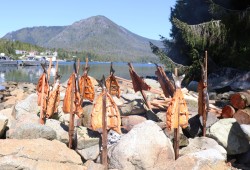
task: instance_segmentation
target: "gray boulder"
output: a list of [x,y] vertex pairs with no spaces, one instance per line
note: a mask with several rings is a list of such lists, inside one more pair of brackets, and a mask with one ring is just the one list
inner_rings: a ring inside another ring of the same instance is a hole
[[77,132],[77,149],[80,150],[88,148],[92,146],[98,145],[100,141],[100,134],[97,132],[91,130],[85,127],[81,126],[80,126],[76,128]]
[[0,161],[0,169],[20,169],[31,170],[38,169],[36,170],[43,169],[59,169],[68,170],[73,169],[80,170],[87,169],[83,164],[81,158],[77,153],[70,149],[64,144],[56,140],[51,141],[44,139],[25,139],[21,140],[13,139],[7,139],[5,140],[0,140],[0,156],[1,154]]
[[231,155],[240,154],[245,152],[248,151],[249,147],[250,147],[249,142],[245,135],[240,126],[236,121],[237,120],[233,118],[230,118],[226,119],[222,119],[217,122],[210,127],[207,131],[207,136],[212,138],[214,139],[227,150],[227,154]]
[[37,98],[38,98],[37,94],[32,94],[30,95],[25,99],[17,103],[15,107],[15,117],[17,118],[22,115],[27,114],[36,114],[38,113],[40,108],[39,107],[37,103]]
[[13,116],[14,106],[12,108],[8,108],[6,109],[0,110],[0,115],[2,115],[6,117],[7,117],[8,120],[7,127],[10,127],[11,126],[11,122],[15,120]]
[[8,137],[14,139],[31,139],[44,138],[49,140],[53,140],[56,139],[56,132],[51,128],[47,126],[33,123],[29,123],[27,122],[23,124],[21,124],[15,127],[11,127],[12,131],[12,133],[9,133]]
[[123,128],[127,130],[128,131],[130,131],[133,127],[134,126],[147,120],[145,117],[137,115],[132,115],[128,116],[122,117],[122,124]]
[[156,169],[165,169],[168,163],[174,160],[174,153],[172,145],[170,141],[163,132],[161,128],[152,121],[148,120],[144,122],[135,126],[126,134],[122,136],[120,140],[117,144],[113,145],[109,148],[108,155],[110,161],[109,164],[109,168],[118,169],[143,169],[147,170]]
[[180,155],[186,155],[192,153],[203,151],[203,150],[214,149],[220,152],[223,157],[224,155],[224,160],[226,160],[227,154],[226,150],[221,146],[213,139],[205,137],[198,137],[194,138],[189,138],[189,144],[188,146],[181,149],[180,151]]
[[51,119],[47,119],[45,125],[46,126],[50,127],[52,129],[56,132],[56,139],[66,144],[69,142],[68,130],[68,126],[67,126],[63,124],[57,120]]
[[105,170],[105,169],[104,165],[96,163],[91,160],[89,160],[84,164],[87,168],[87,170]]
[[95,145],[89,147],[85,149],[79,150],[77,148],[77,152],[82,156],[80,157],[84,158],[84,160],[96,160],[99,155],[100,151],[99,146],[99,144]]
[[241,124],[240,126],[243,131],[244,132],[246,136],[250,143],[250,125],[246,124]]
[[221,154],[221,152],[215,149],[205,149],[207,150],[202,150],[195,152],[187,154],[178,158],[173,164],[166,168],[168,170],[177,170],[182,169],[184,168],[188,170],[190,169],[195,170],[193,169],[201,170],[199,169],[206,170],[222,170],[231,169],[226,165],[225,160],[225,156]]
[[146,110],[144,106],[143,100],[141,96],[136,95],[137,93],[135,94],[122,94],[121,97],[123,100],[123,104],[124,102],[123,106],[120,107],[121,115],[124,116],[136,114],[142,114],[146,112]]
[[234,91],[241,90],[250,89],[250,71],[243,71],[231,68],[222,68],[216,72],[209,75],[208,78],[208,85],[209,91],[214,91],[221,93],[229,91]]

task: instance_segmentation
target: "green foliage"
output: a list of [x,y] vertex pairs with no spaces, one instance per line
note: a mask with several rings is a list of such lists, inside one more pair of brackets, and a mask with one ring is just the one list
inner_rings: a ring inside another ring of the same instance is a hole
[[[174,9],[171,9],[171,15],[170,20],[172,23],[171,35],[174,40],[169,40],[163,37],[162,40],[165,46],[170,48],[167,52],[167,54],[162,53],[158,53],[151,47],[154,53],[168,66],[169,64],[168,57],[173,58],[177,56],[187,60],[189,75],[190,80],[194,79],[199,80],[200,65],[199,63],[203,58],[205,51],[208,51],[209,63],[209,72],[218,67],[214,67],[214,63],[220,67],[232,67],[242,69],[250,70],[250,62],[249,58],[250,54],[250,30],[250,2],[246,1],[226,0],[202,1],[177,0],[176,4]],[[228,10],[227,7],[233,8]],[[194,9],[202,9],[197,11]],[[217,1],[217,4],[213,2]],[[232,4],[238,4],[235,6]],[[202,8],[198,7],[202,6]]]
[[11,56],[15,58],[17,58],[17,55],[15,54],[15,50],[33,51],[37,51],[40,52],[45,51],[44,48],[42,48],[38,46],[33,45],[28,43],[24,43],[19,41],[10,41],[2,39],[0,39],[0,51],[1,53],[5,53],[6,55]]

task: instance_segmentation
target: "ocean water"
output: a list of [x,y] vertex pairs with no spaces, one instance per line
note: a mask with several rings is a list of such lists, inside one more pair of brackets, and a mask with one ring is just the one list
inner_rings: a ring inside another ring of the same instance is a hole
[[[42,66],[5,66],[7,67],[2,66],[0,68],[0,84],[7,81],[24,82],[37,83],[38,80],[40,76],[43,72]],[[100,80],[104,74],[105,78],[109,75],[110,71],[110,62],[89,62],[89,65],[90,69],[88,74],[96,79]],[[151,76],[155,76],[155,74],[156,68],[154,64],[134,63],[132,63],[133,66],[138,75],[142,77]],[[62,76],[61,78],[61,82],[63,82],[67,81],[70,75],[72,74],[73,70],[73,62],[59,62],[58,65],[58,73]],[[128,63],[118,62],[113,62],[113,68],[115,71],[115,75],[126,79],[130,79]],[[51,69],[51,73],[50,80],[53,81],[55,75],[56,69],[54,65]],[[82,75],[84,66],[85,66],[85,62],[81,62],[80,64],[79,75],[80,76]]]

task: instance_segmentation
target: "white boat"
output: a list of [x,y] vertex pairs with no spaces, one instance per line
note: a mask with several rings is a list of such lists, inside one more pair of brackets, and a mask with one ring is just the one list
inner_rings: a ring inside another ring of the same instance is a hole
[[[46,57],[43,57],[39,59],[36,58],[32,56],[28,57],[26,60],[22,60],[22,61],[21,65],[24,66],[41,66],[39,65],[46,63],[44,64],[49,65],[49,62],[44,58]],[[52,64],[53,66],[53,63]]]
[[14,60],[7,56],[0,56],[0,65],[5,66],[17,66],[18,65],[18,61],[16,60]]

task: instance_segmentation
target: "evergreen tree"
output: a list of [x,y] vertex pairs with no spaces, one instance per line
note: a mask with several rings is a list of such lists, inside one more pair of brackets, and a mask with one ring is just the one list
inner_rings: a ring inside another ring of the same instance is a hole
[[[177,0],[175,7],[171,11],[171,15],[170,20],[172,24],[171,34],[172,40],[162,37],[162,40],[166,48],[170,48],[166,52],[151,44],[151,47],[154,53],[166,64],[174,66],[175,62],[183,64],[190,65],[185,70],[189,73],[188,80],[196,79],[197,81],[200,77],[196,73],[200,71],[200,66],[199,61],[203,58],[205,49],[207,50],[209,55],[209,65],[210,70],[216,68],[214,62],[218,66],[232,67],[250,70],[250,60],[248,59],[250,54],[250,35],[247,34],[250,30],[249,2],[245,1],[239,2],[235,0],[211,0],[203,1],[195,0],[191,1],[187,0]],[[233,5],[237,2],[237,8]],[[184,59],[181,63],[179,58]],[[169,62],[170,58],[174,61]],[[233,9],[228,9],[230,7]]]

